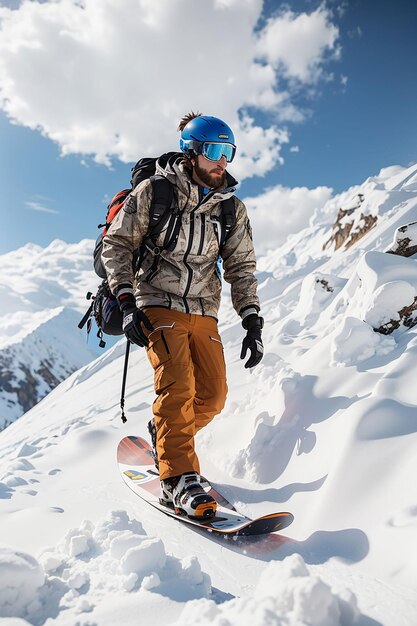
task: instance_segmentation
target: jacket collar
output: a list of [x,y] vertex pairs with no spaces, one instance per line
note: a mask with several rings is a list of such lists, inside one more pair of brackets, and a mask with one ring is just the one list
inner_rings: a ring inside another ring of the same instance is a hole
[[[165,176],[170,182],[178,187],[184,194],[189,195],[193,187],[198,188],[198,184],[192,179],[189,169],[186,167],[182,153],[168,153],[161,156],[158,160],[156,166],[156,173]],[[201,204],[211,204],[211,200],[218,202],[224,200],[233,195],[239,182],[226,170],[226,187],[213,190],[211,190]]]

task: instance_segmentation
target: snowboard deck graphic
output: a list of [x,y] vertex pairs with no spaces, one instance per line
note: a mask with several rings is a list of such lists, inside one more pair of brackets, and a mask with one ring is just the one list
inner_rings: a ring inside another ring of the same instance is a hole
[[150,446],[147,441],[139,437],[128,436],[120,440],[117,451],[117,459],[120,472],[124,481],[137,495],[157,509],[172,517],[189,524],[216,533],[229,536],[245,536],[266,534],[282,530],[291,524],[294,516],[288,512],[279,512],[252,519],[240,514],[231,503],[206,480],[202,478],[204,489],[217,501],[217,509],[215,517],[205,520],[195,520],[183,515],[176,514],[174,509],[161,503],[159,499],[161,495],[159,474],[155,467]]

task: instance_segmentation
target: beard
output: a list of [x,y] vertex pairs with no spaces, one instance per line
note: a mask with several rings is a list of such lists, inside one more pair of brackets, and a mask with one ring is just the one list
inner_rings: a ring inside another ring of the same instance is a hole
[[226,186],[226,174],[224,170],[221,174],[217,174],[210,172],[206,169],[198,165],[197,158],[193,168],[195,173],[202,182],[209,188],[215,188],[222,187]]

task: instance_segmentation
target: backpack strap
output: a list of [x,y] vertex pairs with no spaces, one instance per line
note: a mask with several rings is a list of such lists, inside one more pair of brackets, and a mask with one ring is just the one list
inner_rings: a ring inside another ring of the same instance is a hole
[[[155,239],[167,224],[167,231],[162,250],[171,250],[175,248],[180,230],[182,212],[178,208],[174,206],[175,196],[173,186],[163,175],[155,175],[150,177],[152,188],[153,198],[150,209],[150,217],[149,228],[147,238]],[[233,196],[222,201],[221,222],[221,230],[219,246],[221,252],[226,241],[236,223],[236,212],[235,197]]]
[[134,263],[136,273],[138,271],[143,261],[146,250],[150,251],[154,257],[150,273],[156,271],[161,250],[166,249],[171,243],[171,237],[167,240],[169,233],[173,230],[168,223],[166,236],[162,248],[156,245],[156,238],[160,234],[167,224],[167,222],[171,222],[177,217],[177,213],[174,209],[175,197],[173,186],[163,175],[154,175],[149,178],[152,186],[152,200],[149,211],[149,224],[148,231],[138,251],[137,257]]
[[223,250],[224,245],[232,230],[236,223],[236,212],[235,199],[233,195],[232,197],[228,198],[222,202],[221,225],[221,231],[219,245],[220,257]]
[[131,181],[131,188],[135,189],[138,184],[143,180],[151,178],[155,174],[156,164],[158,160],[165,164],[174,157],[183,157],[183,153],[179,152],[169,152],[156,157],[145,157],[140,159],[131,170],[132,174]]
[[147,237],[155,238],[160,234],[169,218],[169,212],[172,206],[174,198],[174,194],[173,185],[163,175],[152,175],[150,179],[152,187],[152,200],[150,208],[149,223],[149,227]]
[[112,199],[107,208],[106,220],[106,224],[99,224],[97,228],[103,228],[102,236],[104,237],[107,233],[107,231],[111,224],[114,218],[120,210],[124,203],[124,202],[131,191],[131,189],[124,189],[116,194]]
[[[149,216],[149,226],[147,234],[139,250],[135,266],[135,272],[140,268],[146,249],[154,255],[154,260],[148,272],[148,277],[153,275],[157,270],[159,262],[159,256],[162,250],[173,250],[176,246],[181,226],[181,221],[183,210],[179,209],[176,199],[173,186],[168,179],[161,175],[152,175],[150,179],[152,186],[152,199]],[[234,195],[223,201],[220,221],[219,250],[220,257],[226,241],[236,223],[236,208]],[[155,242],[157,237],[166,226],[166,233],[162,247],[157,246]]]

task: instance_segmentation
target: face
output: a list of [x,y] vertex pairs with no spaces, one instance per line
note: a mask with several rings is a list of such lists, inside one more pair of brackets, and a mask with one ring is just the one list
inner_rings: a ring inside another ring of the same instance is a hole
[[226,183],[226,176],[225,174],[227,163],[226,159],[223,155],[219,161],[213,161],[208,159],[202,155],[198,155],[197,157],[191,159],[193,166],[193,179],[198,183],[209,188],[216,188],[224,186]]

